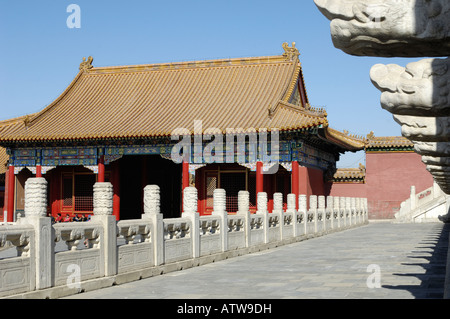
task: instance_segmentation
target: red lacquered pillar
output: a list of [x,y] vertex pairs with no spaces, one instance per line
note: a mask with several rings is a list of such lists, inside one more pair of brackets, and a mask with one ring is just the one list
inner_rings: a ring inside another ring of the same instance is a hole
[[14,166],[10,164],[8,171],[8,188],[7,209],[7,222],[13,222],[14,213],[14,209],[15,189],[15,181]]
[[105,170],[104,159],[104,155],[101,155],[98,161],[98,182],[101,183],[105,182]]
[[298,209],[299,188],[299,165],[297,161],[293,161],[291,167],[292,165],[291,180],[291,192],[296,195],[295,196],[296,200],[295,199],[296,205],[296,209]]
[[42,166],[40,165],[36,165],[36,177],[38,178],[42,177]]
[[182,175],[182,186],[183,192],[186,187],[189,187],[189,162],[184,162],[183,160]]
[[118,162],[116,162],[112,167],[112,174],[113,194],[113,214],[116,218],[116,222],[120,220],[120,166]]
[[183,213],[183,207],[184,207],[183,203],[184,199],[184,189],[187,187],[189,187],[189,162],[182,161],[182,186],[181,205],[181,210]]
[[5,173],[5,182],[4,199],[3,216],[3,222],[7,222],[6,217],[7,219],[5,212],[7,212],[8,206],[8,200],[9,190],[8,192],[9,186],[9,172],[8,169]]
[[263,188],[263,182],[264,178],[263,171],[263,163],[261,162],[257,162],[256,165],[256,192],[257,194],[264,191]]

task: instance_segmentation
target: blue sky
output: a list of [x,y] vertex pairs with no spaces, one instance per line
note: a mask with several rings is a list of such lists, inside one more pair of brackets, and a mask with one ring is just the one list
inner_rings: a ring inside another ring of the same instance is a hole
[[[312,0],[248,1],[158,1],[146,0],[112,1],[92,0],[17,0],[3,2],[0,10],[0,120],[11,118],[39,111],[58,97],[76,75],[82,58],[90,55],[94,57],[94,66],[110,66],[257,56],[278,55],[283,52],[281,44],[285,42],[295,42],[300,54],[309,99],[312,106],[326,108],[331,128],[346,130],[353,134],[365,135],[372,131],[378,136],[401,134],[399,125],[394,122],[391,114],[380,107],[380,92],[370,83],[369,72],[371,66],[377,63],[396,63],[402,65],[408,63],[408,59],[387,59],[349,56],[334,47],[331,41],[328,21],[318,10]],[[66,10],[70,4],[77,4],[81,10],[81,28],[68,28],[66,21],[71,13]],[[364,163],[364,157],[362,153],[351,154],[340,161],[339,167],[357,167],[358,162]]]

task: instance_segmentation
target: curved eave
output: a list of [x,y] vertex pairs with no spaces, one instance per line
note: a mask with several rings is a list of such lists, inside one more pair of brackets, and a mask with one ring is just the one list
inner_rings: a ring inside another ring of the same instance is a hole
[[327,126],[319,132],[319,137],[322,139],[332,143],[342,149],[342,151],[350,151],[355,152],[359,151],[364,150],[366,145],[364,140],[344,134]]
[[[216,111],[200,114],[206,117],[205,126],[222,128],[222,135],[226,133],[225,127],[238,127],[241,123],[242,129],[230,133],[239,134],[247,134],[255,131],[246,131],[253,127],[275,128],[281,131],[292,131],[313,128],[321,128],[329,126],[325,110],[311,108],[305,105],[289,104],[299,82],[304,85],[298,55],[291,61],[282,56],[174,63],[164,64],[94,68],[80,71],[60,96],[40,112],[0,123],[0,145],[10,145],[14,143],[38,143],[127,139],[145,139],[170,137],[173,132],[172,127],[191,127],[190,118],[183,121],[177,117],[169,116],[175,112],[160,108],[155,111],[155,117],[149,116],[133,127],[124,118],[134,120],[122,109],[124,117],[111,113],[99,123],[94,120],[81,123],[73,119],[79,114],[74,111],[68,112],[72,117],[63,116],[66,109],[75,110],[75,106],[80,106],[86,116],[86,105],[91,101],[97,102],[100,110],[109,106],[93,94],[87,94],[86,101],[76,98],[76,92],[88,92],[85,86],[92,88],[90,92],[95,92],[99,89],[116,94],[124,100],[117,105],[126,105],[125,88],[141,81],[152,81],[157,85],[156,77],[143,78],[141,72],[169,70],[179,72],[189,70],[190,77],[181,78],[179,86],[171,85],[169,90],[183,90],[191,89],[187,80],[194,76],[193,69],[215,68],[198,81],[204,81],[218,72],[224,72],[223,77],[231,76],[240,80],[249,87],[245,91],[235,84],[232,88],[228,82],[223,85],[222,90],[233,89],[243,94],[237,98],[235,105],[240,107],[245,106],[242,119],[235,114],[231,114],[229,109],[223,107],[229,99],[223,98],[210,88],[207,94],[202,92],[189,95],[195,97],[196,112],[204,111],[202,103],[206,94],[209,99],[224,104],[218,106],[221,116]],[[137,116],[144,113],[148,104],[144,103],[146,98],[152,103],[154,99],[146,92],[139,92],[142,96],[134,108]],[[257,66],[261,84],[270,85],[270,90],[261,85],[256,85],[248,79],[255,71],[250,70]],[[166,83],[175,83],[171,73],[166,79]],[[254,106],[248,102],[256,100],[251,96],[256,94],[258,104]],[[105,80],[120,74],[122,79]],[[155,124],[153,120],[160,117],[160,121]],[[248,91],[256,87],[255,92]],[[91,119],[91,115],[82,118]],[[156,106],[163,104],[154,102]],[[178,95],[184,101],[183,95]],[[114,89],[109,89],[109,84]]]
[[[103,134],[89,135],[91,134],[68,136],[70,135],[54,136],[49,136],[45,138],[29,136],[19,136],[12,139],[4,139],[0,138],[0,144],[7,145],[5,144],[24,143],[41,143],[64,142],[89,141],[121,140],[146,139],[169,138],[176,133],[183,136],[184,132],[179,132],[168,132],[152,133],[148,134],[144,133],[128,134]],[[299,126],[283,126],[277,129],[280,133],[284,132],[288,132],[306,130],[314,128],[321,128],[328,124],[326,119],[317,118],[310,121],[308,124]],[[214,134],[248,134],[266,132],[270,132],[274,129],[258,130],[250,129],[252,130],[236,130],[204,131],[203,135]],[[189,135],[194,136],[194,132],[189,131]]]

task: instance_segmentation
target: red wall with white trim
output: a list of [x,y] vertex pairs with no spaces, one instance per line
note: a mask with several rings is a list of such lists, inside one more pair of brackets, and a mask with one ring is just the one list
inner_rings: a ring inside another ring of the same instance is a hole
[[368,197],[369,213],[369,219],[390,219],[394,218],[394,214],[399,211],[401,202],[409,198],[411,186],[416,186],[416,192],[423,191],[433,185],[433,179],[421,160],[421,156],[414,152],[366,152],[366,176],[364,184],[352,183],[333,183],[330,187],[329,196]]

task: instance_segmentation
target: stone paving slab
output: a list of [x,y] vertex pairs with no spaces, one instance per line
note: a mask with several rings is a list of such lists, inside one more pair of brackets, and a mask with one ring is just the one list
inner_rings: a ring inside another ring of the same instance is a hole
[[[66,299],[214,299],[347,299],[443,299],[448,245],[448,225],[440,223],[408,224],[396,224],[388,222],[372,222],[365,226],[272,249],[180,271],[94,291],[87,292],[71,296]],[[368,287],[377,283],[379,277],[380,287]]]

